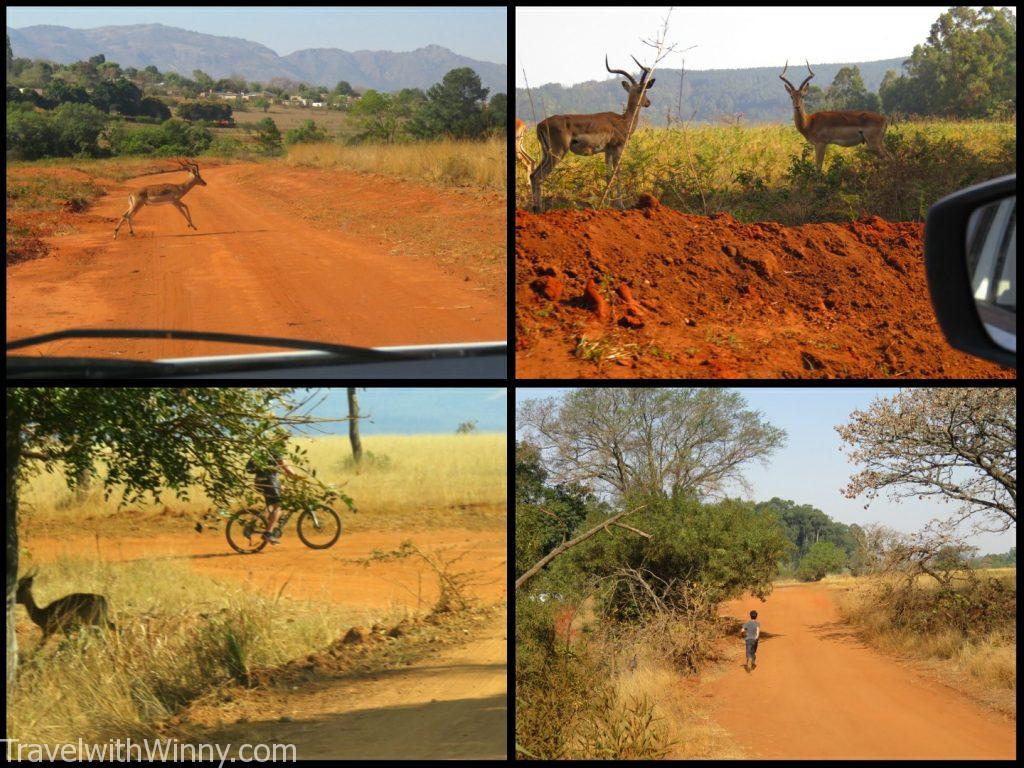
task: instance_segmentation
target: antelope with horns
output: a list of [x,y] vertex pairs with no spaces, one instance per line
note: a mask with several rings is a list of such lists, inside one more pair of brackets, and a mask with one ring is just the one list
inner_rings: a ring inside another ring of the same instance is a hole
[[197,229],[192,221],[188,207],[180,199],[196,185],[206,186],[208,184],[201,178],[198,165],[194,161],[178,159],[179,165],[191,175],[188,181],[178,184],[165,183],[145,186],[137,190],[129,195],[129,208],[122,216],[115,229],[114,238],[116,239],[121,226],[126,220],[129,225],[130,234],[135,235],[132,224],[132,218],[139,209],[146,205],[161,204],[173,204],[185,218],[190,229]]

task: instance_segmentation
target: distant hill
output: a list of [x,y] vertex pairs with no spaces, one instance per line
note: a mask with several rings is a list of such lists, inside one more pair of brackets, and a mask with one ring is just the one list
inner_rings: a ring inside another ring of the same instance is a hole
[[507,65],[474,60],[457,54],[441,46],[431,45],[411,52],[367,51],[348,52],[337,49],[308,49],[281,56],[266,46],[238,38],[209,35],[159,24],[102,27],[82,30],[58,26],[42,25],[7,30],[15,57],[45,59],[64,64],[86,59],[99,53],[124,67],[142,68],[154,64],[160,71],[173,71],[190,78],[194,69],[200,69],[215,79],[237,74],[251,81],[265,81],[280,77],[331,87],[340,80],[347,80],[354,88],[393,91],[408,87],[427,88],[436,83],[451,69],[468,66],[479,74],[483,83],[492,93],[507,92]]
[[[781,67],[760,67],[747,69],[687,71],[683,79],[681,112],[684,119],[692,118],[698,122],[713,122],[742,112],[744,123],[787,122],[792,119],[791,103],[780,80]],[[626,95],[619,84],[621,77],[610,77],[597,81],[588,81],[568,88],[555,83],[532,88],[532,100],[537,119],[556,114],[623,111]],[[655,71],[656,82],[651,91],[652,106],[642,112],[644,120],[657,125],[665,125],[668,109],[676,117],[680,96],[680,69],[665,69]],[[859,67],[867,89],[876,92],[887,69],[902,72],[903,58],[876,61],[812,65],[815,72],[814,84],[826,90],[841,67],[855,64]],[[534,120],[530,99],[525,89],[516,88],[516,115],[527,120]],[[806,75],[806,69],[795,65],[786,76],[797,85]],[[603,62],[597,62],[597,72],[603,72]]]

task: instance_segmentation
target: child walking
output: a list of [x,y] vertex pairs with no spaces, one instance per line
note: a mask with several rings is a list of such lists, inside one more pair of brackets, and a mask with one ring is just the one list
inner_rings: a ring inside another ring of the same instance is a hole
[[759,622],[756,620],[758,615],[756,609],[749,612],[750,620],[743,624],[741,634],[745,639],[745,648],[746,652],[745,665],[745,669],[749,672],[756,667],[756,657],[759,635]]

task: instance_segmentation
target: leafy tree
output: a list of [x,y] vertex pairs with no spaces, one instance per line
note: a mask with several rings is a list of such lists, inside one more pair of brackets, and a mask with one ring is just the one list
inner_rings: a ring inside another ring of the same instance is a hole
[[469,421],[461,422],[456,429],[456,434],[471,434],[477,431],[477,420],[471,420]]
[[348,81],[341,80],[336,85],[332,91],[333,94],[339,96],[356,96],[357,94]]
[[[7,687],[14,683],[18,665],[14,613],[19,561],[19,501],[23,485],[32,475],[42,472],[61,474],[72,490],[80,476],[102,485],[106,494],[119,493],[122,503],[133,504],[150,499],[158,502],[167,491],[185,501],[191,486],[199,486],[215,504],[227,505],[251,492],[251,478],[244,468],[251,456],[266,448],[268,440],[281,435],[283,429],[313,421],[296,415],[290,390],[268,388],[185,388],[19,387],[7,389],[6,447],[7,609]],[[288,461],[301,468],[309,464],[303,451],[292,447]]]
[[19,103],[8,102],[6,114],[6,146],[10,159],[34,160],[54,155],[57,142],[57,131],[49,115],[37,112],[24,102]]
[[90,102],[90,96],[82,87],[68,83],[63,80],[55,80],[50,82],[44,90],[44,97],[50,106],[54,108],[64,103],[77,103],[84,104]]
[[551,453],[552,469],[561,480],[593,484],[596,489],[608,491],[621,498],[632,495],[697,496],[722,496],[733,483],[743,483],[743,471],[752,462],[763,462],[785,442],[785,432],[763,420],[761,413],[747,409],[745,400],[737,392],[716,388],[584,388],[571,391],[560,398],[527,401],[519,408],[518,423],[531,431]]
[[105,127],[109,118],[105,113],[88,104],[75,104],[69,103],[58,106],[51,116],[56,127],[57,145],[55,154],[62,156],[75,156],[79,155],[94,156],[99,155],[98,138]]
[[181,102],[176,109],[177,116],[183,119],[193,121],[207,121],[226,120],[232,116],[232,107],[228,104],[218,101],[200,101],[196,102]]
[[484,134],[485,126],[483,110],[489,90],[482,87],[479,75],[469,68],[458,68],[448,72],[441,81],[427,90],[427,103],[417,116],[414,131],[419,137],[430,138],[445,135],[457,138],[477,138]]
[[282,153],[283,151],[281,134],[273,119],[269,117],[265,117],[256,124],[256,142],[261,152],[268,155],[277,155]]
[[171,112],[168,106],[155,97],[144,97],[140,103],[138,113],[141,116],[153,117],[161,121],[167,120],[171,118]]
[[488,131],[499,133],[506,133],[508,124],[507,99],[507,95],[503,93],[497,93],[492,96],[485,113],[485,124]]
[[1016,98],[1016,38],[1015,15],[1010,8],[986,8],[953,7],[935,22],[925,43],[916,47],[906,65],[908,82],[893,93],[890,86],[890,101],[898,94],[911,103],[922,106],[922,113],[974,117],[1000,116],[1015,112]]
[[826,98],[831,108],[838,110],[858,110],[877,111],[880,107],[880,102],[878,96],[867,91],[860,73],[859,67],[855,66],[844,67],[839,70],[827,92]]
[[885,490],[890,498],[935,498],[959,504],[960,521],[973,518],[1003,531],[1016,525],[1016,391],[1012,388],[907,388],[890,398],[876,398],[866,410],[852,412],[849,423],[835,427],[849,451],[849,461],[865,466],[852,477],[843,494],[852,499],[864,492],[870,501]]
[[797,571],[797,578],[806,581],[820,581],[827,573],[838,572],[845,563],[845,554],[831,542],[819,541],[811,546],[806,555],[801,559]]
[[114,110],[124,115],[135,115],[139,114],[143,93],[137,86],[124,78],[114,81],[103,81],[96,86],[90,96],[90,102],[96,107],[106,112]]
[[[592,584],[615,577],[622,567],[641,569],[663,585],[701,585],[708,591],[713,603],[748,592],[762,598],[770,594],[780,559],[784,557],[789,545],[772,515],[759,514],[751,503],[731,499],[712,504],[704,504],[694,499],[655,497],[643,500],[647,506],[630,517],[629,524],[650,536],[598,536],[567,553],[564,568],[575,567]],[[605,604],[618,619],[637,618],[628,583],[618,582],[605,599]],[[659,597],[668,604],[685,597],[685,590],[678,591],[668,588]],[[582,527],[599,522],[599,515],[588,517]]]
[[203,91],[207,91],[212,89],[214,85],[213,78],[201,70],[197,69],[192,71],[192,78]]
[[10,41],[9,34],[6,34],[6,69],[7,77],[10,78],[11,70],[14,59],[13,53]]

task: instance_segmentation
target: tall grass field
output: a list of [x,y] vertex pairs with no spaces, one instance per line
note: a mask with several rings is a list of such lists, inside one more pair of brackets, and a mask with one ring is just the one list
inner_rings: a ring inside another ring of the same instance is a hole
[[[296,443],[308,452],[309,463],[323,482],[335,484],[354,499],[359,514],[346,516],[346,527],[351,530],[426,526],[447,527],[504,524],[506,495],[506,436],[502,434],[472,434],[466,435],[369,436],[362,438],[364,457],[358,468],[353,462],[347,436],[323,436],[297,439]],[[120,494],[116,491],[105,501],[99,487],[81,496],[68,489],[61,474],[35,476],[23,487],[21,501],[28,525],[34,521],[72,524],[84,517],[117,517]],[[197,519],[214,506],[200,489],[192,488],[189,501],[180,501],[165,493],[160,502],[141,508],[142,512],[159,510],[166,506]]]
[[[812,148],[792,125],[642,127],[631,136],[606,205],[633,205],[641,193],[652,193],[665,205],[687,213],[707,215],[726,211],[741,221],[773,220],[788,225],[820,221],[847,221],[869,214],[900,221],[923,219],[929,206],[941,197],[963,187],[1016,171],[1016,131],[1014,122],[966,121],[924,121],[890,124],[885,139],[887,158],[878,159],[864,147],[846,148],[828,146],[822,175],[815,171]],[[603,155],[585,158],[569,154],[541,185],[546,208],[596,207],[600,202],[607,180]],[[516,206],[528,210],[532,204],[528,179],[521,166],[517,166]],[[537,162],[542,156],[534,127],[527,129],[525,149]]]

